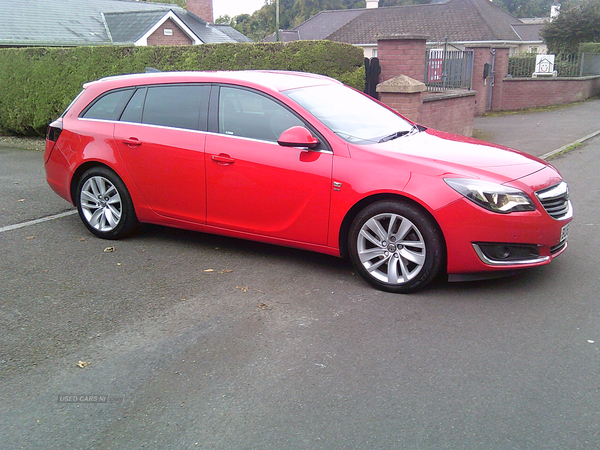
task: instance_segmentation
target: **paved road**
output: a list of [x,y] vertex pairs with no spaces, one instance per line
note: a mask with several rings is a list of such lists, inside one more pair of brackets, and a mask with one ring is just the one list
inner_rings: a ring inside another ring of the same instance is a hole
[[[450,284],[441,282],[422,293],[404,296],[375,291],[364,283],[346,263],[327,256],[152,226],[136,237],[113,243],[92,238],[75,215],[0,233],[2,260],[0,271],[0,449],[8,449],[366,449],[591,449],[600,447],[600,302],[600,244],[599,177],[600,139],[595,139],[554,162],[569,182],[576,212],[567,252],[549,266],[531,270],[514,277],[485,282]],[[44,185],[41,153],[5,149],[0,150],[0,229],[19,221],[60,213],[69,207]],[[66,403],[70,395],[112,395],[108,403]],[[76,363],[92,363],[81,369]]]
[[600,131],[600,98],[580,103],[565,105],[547,111],[531,112],[530,110],[498,115],[491,115],[475,118],[474,123],[475,135],[486,140],[521,150],[534,155],[540,156],[594,133]]

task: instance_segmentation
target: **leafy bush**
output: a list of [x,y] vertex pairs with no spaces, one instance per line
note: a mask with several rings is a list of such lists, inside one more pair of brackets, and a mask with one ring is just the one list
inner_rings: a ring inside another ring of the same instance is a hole
[[600,53],[600,43],[596,42],[586,42],[588,43],[583,43],[579,44],[579,53],[598,54]]
[[299,41],[287,44],[279,43],[225,44],[190,46],[117,47],[113,46],[63,48],[36,48],[0,49],[0,131],[27,135],[44,134],[48,123],[60,115],[86,82],[113,75],[144,72],[146,67],[152,67],[164,71],[203,70],[239,70],[262,69],[302,71],[327,75],[362,90],[364,86],[363,51],[350,45],[324,41]]

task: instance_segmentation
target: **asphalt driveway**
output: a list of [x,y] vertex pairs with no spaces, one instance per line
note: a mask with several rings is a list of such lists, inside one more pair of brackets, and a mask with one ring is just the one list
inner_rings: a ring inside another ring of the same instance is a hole
[[88,233],[75,215],[59,215],[72,208],[44,184],[41,152],[0,148],[0,246],[3,255],[0,271],[0,449],[192,449],[366,449],[587,449],[600,447],[600,307],[597,296],[600,289],[600,213],[598,209],[600,142],[598,138],[553,161],[570,184],[576,215],[566,253],[548,266],[493,281],[452,284],[440,282],[423,292],[406,296],[375,291],[354,274],[350,265],[335,258],[301,251],[159,227],[147,227],[142,234],[123,241],[101,241]]

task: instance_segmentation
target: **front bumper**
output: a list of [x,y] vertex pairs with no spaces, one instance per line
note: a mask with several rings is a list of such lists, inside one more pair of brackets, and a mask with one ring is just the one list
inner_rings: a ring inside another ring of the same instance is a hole
[[[505,214],[494,213],[483,209],[466,199],[462,199],[436,211],[435,216],[441,226],[446,240],[448,257],[447,270],[449,274],[479,273],[484,272],[511,270],[548,264],[567,248],[568,225],[573,217],[560,220],[552,219],[538,202],[536,211]],[[496,249],[507,248],[505,257]]]

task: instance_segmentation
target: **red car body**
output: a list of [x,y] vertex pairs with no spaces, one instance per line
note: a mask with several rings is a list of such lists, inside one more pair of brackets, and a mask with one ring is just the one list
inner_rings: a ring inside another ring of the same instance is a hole
[[[538,198],[540,192],[562,184],[561,174],[547,162],[523,153],[473,139],[423,128],[394,139],[374,142],[356,142],[335,132],[287,93],[302,88],[339,86],[338,82],[321,76],[295,73],[250,71],[214,73],[157,73],[107,78],[88,84],[62,117],[49,128],[45,157],[45,166],[48,183],[57,194],[76,205],[78,184],[84,172],[95,166],[106,167],[121,179],[130,195],[138,221],[289,246],[340,256],[349,252],[348,233],[359,212],[374,202],[397,199],[412,204],[433,220],[443,237],[443,265],[449,275],[478,274],[547,264],[566,249],[566,237],[572,212],[567,192],[561,191],[563,213],[553,218]],[[198,84],[213,92],[206,107],[207,130],[193,130],[116,120],[90,119],[81,116],[93,101],[108,92],[130,87],[171,85]],[[222,133],[210,124],[222,120],[216,104],[216,87],[238,87],[259,93],[295,113],[324,146],[320,151]],[[530,198],[531,210],[502,213],[484,208],[447,184],[448,180],[473,179],[517,189]],[[523,245],[538,249],[537,256],[490,259],[476,244]]]

